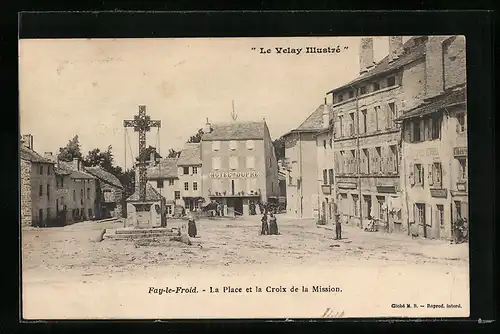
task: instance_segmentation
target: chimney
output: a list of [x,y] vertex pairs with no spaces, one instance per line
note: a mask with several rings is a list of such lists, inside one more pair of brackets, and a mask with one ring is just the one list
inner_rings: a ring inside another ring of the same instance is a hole
[[31,134],[27,134],[22,136],[22,142],[24,146],[32,150],[33,150],[33,136]]
[[444,90],[444,79],[443,56],[443,48],[442,44],[443,38],[438,36],[429,36],[426,45],[425,81],[426,87],[426,94],[425,98],[431,98],[441,94]]
[[389,39],[389,62],[391,62],[397,59],[402,54],[403,50],[403,40],[402,36],[390,36]]
[[326,97],[323,105],[322,122],[322,127],[323,129],[327,129],[329,127],[330,117],[329,110],[328,106],[326,102]]
[[75,157],[74,159],[73,157],[73,169],[77,171],[80,171],[80,162],[79,158]]
[[203,131],[205,133],[210,133],[212,131],[211,126],[211,125],[208,118],[206,118],[206,123],[205,127]]
[[52,152],[44,152],[44,157],[49,160],[52,161],[54,161],[54,157]]
[[360,67],[360,74],[362,74],[366,72],[373,67],[374,63],[373,38],[362,38],[360,44],[360,53],[359,57]]

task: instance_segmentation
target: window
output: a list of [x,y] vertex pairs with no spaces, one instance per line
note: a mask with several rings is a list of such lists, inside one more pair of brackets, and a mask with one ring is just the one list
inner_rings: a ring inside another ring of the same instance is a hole
[[163,180],[159,180],[155,181],[157,182],[157,188],[163,188],[164,186]]
[[183,175],[189,175],[189,167],[183,167]]
[[323,140],[323,146],[326,150],[327,142],[326,140]]
[[334,184],[334,171],[333,169],[329,169],[328,171],[329,175],[329,184],[332,185]]
[[51,166],[47,166],[47,175],[51,175],[52,174],[52,170]]
[[355,121],[354,112],[353,112],[349,114],[350,118],[350,124],[349,135],[351,135],[351,136],[355,134]]
[[246,143],[246,147],[248,150],[252,150],[254,147],[254,141],[252,140],[247,140]]
[[395,77],[394,76],[390,76],[392,77],[387,78],[387,86],[390,87],[394,86],[396,83]]
[[212,147],[213,151],[219,151],[220,149],[220,141],[213,141],[212,143]]
[[441,163],[439,162],[435,162],[430,166],[429,171],[429,185],[432,185],[436,187],[441,187],[442,183],[442,170]]
[[417,121],[413,122],[413,142],[420,142],[421,140],[421,123],[418,119]]
[[189,182],[184,182],[184,190],[187,191],[189,190]]
[[80,191],[80,202],[83,206],[84,193],[83,195],[84,190],[82,188]]
[[90,199],[90,188],[87,188],[87,199]]
[[357,167],[356,154],[355,150],[351,150],[351,157],[352,161],[351,166],[351,173],[354,174],[358,171],[356,169]]
[[421,203],[416,203],[415,206],[415,222],[420,225],[424,225],[426,223],[425,204]]
[[73,190],[73,201],[76,201],[76,190]]
[[39,188],[39,195],[40,197],[43,196],[43,187],[40,183]]
[[327,177],[328,179],[327,169],[324,169],[323,172],[323,183],[324,185],[328,184],[328,180]]
[[339,116],[339,137],[343,137],[343,116],[341,116],[343,115]]
[[362,124],[363,133],[366,133],[368,130],[367,124],[367,120],[366,115],[367,111],[368,110],[365,109],[361,110],[361,114]]
[[431,130],[430,137],[431,140],[440,139],[441,129],[441,118],[439,117],[433,117],[435,118],[430,118],[430,126]]
[[381,147],[376,147],[375,150],[376,155],[375,158],[375,164],[376,172],[382,172],[382,162]]
[[390,170],[395,173],[398,173],[399,160],[398,155],[397,145],[391,145],[390,148],[390,153],[389,160]]
[[352,195],[353,205],[353,214],[355,217],[359,217],[359,199],[358,195]]
[[466,130],[466,124],[465,113],[457,113],[457,132],[460,133],[465,132]]
[[43,175],[43,167],[41,164],[39,167],[39,174],[42,175]]
[[198,174],[198,167],[192,167],[192,174]]
[[338,102],[342,102],[344,98],[343,94],[339,94],[338,97]]
[[346,173],[346,160],[345,153],[344,151],[340,151],[340,173]]
[[458,158],[459,164],[459,179],[462,180],[466,180],[467,178],[467,160],[464,158],[460,158],[459,160]]
[[198,190],[198,186],[197,182],[193,182],[193,190],[196,191]]
[[415,184],[424,186],[423,185],[423,172],[424,172],[423,168],[421,164],[415,164],[414,170]]
[[437,206],[436,204],[437,210],[437,214],[436,212],[437,217],[436,217],[440,227],[443,228],[444,226],[444,206],[439,204]]
[[384,209],[385,197],[381,196],[377,196],[378,210],[378,218],[382,220],[384,220]]
[[174,180],[173,179],[169,179],[169,186],[173,186],[174,184]]
[[255,169],[255,157],[251,156],[247,156],[246,159],[246,168],[249,169]]
[[380,90],[380,84],[378,82],[374,82],[376,83],[373,83],[373,91],[377,91]]
[[169,205],[167,206],[166,207],[166,214],[171,215],[172,213],[172,207],[173,206]]
[[180,191],[175,191],[174,194],[174,198],[175,200],[179,200],[180,198]]
[[455,220],[456,220],[461,217],[462,217],[462,212],[461,207],[462,209],[462,203],[459,201],[454,201],[455,209],[455,217],[454,215]]
[[88,218],[91,219],[92,217],[92,209],[88,209]]
[[354,96],[354,91],[350,90],[352,91],[349,91],[349,98],[353,98]]
[[230,150],[234,150],[233,151],[237,149],[237,141],[233,140],[232,139],[229,143]]
[[229,165],[230,169],[234,170],[238,169],[238,157],[236,156],[231,156],[229,159]]
[[221,158],[219,157],[212,157],[212,167],[214,170],[218,170],[221,169]]
[[376,131],[379,131],[380,129],[379,125],[380,111],[380,106],[376,106],[374,107],[375,119]]
[[360,87],[360,95],[362,95],[366,94],[366,87],[364,86],[362,87]]
[[330,137],[329,142],[329,147],[332,148],[333,146],[333,141]]
[[363,160],[363,164],[365,168],[364,169],[364,173],[369,174],[370,174],[370,157],[369,150],[367,149],[363,149],[363,156],[364,154]]
[[387,119],[387,128],[392,128],[394,125],[394,119],[397,117],[396,112],[396,107],[394,102],[390,102],[389,104],[388,102]]

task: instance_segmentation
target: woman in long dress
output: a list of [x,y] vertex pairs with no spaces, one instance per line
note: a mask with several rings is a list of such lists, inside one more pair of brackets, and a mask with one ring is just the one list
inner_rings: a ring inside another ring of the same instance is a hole
[[269,234],[269,228],[267,220],[267,216],[266,213],[264,213],[261,219],[262,222],[261,235],[265,235]]
[[278,235],[278,231],[277,220],[273,213],[270,213],[269,228],[269,234],[272,235]]
[[189,237],[196,237],[197,233],[197,230],[195,220],[193,216],[190,216],[188,219],[188,233]]

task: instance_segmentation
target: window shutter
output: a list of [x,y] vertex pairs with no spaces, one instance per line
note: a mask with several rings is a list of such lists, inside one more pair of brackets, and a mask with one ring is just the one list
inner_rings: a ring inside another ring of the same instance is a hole
[[425,123],[423,119],[419,121],[420,123],[420,141],[426,140],[425,139]]
[[384,110],[384,114],[386,118],[386,129],[392,128],[391,127],[392,118],[391,111],[388,104],[384,104],[383,106]]
[[461,202],[461,209],[462,217],[468,219],[468,203],[466,202]]
[[423,188],[425,184],[425,169],[423,163],[421,166],[422,170],[421,171],[422,175],[421,173],[422,184],[421,184]]
[[[432,206],[428,204],[426,204],[426,208],[425,215],[426,213],[425,221],[426,219],[426,224],[431,227],[433,226],[432,217]],[[430,231],[427,231],[427,235],[429,232]]]
[[435,172],[435,166],[433,164],[429,164],[428,167],[428,172],[429,170],[428,177],[428,181],[429,185],[433,186],[433,179]]
[[436,210],[434,210],[433,221],[434,222],[439,226],[440,226],[440,211],[436,205]]
[[409,123],[409,142],[414,142],[414,121],[410,120]]
[[410,163],[410,185],[415,185],[415,177],[416,169],[414,164],[412,163]]

